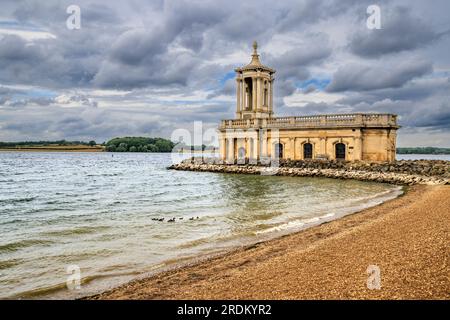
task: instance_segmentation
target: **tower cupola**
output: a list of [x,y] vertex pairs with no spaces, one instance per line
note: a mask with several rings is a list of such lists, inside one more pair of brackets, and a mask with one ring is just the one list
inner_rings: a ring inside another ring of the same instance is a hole
[[251,62],[243,67],[235,69],[237,87],[236,92],[237,96],[236,119],[270,118],[273,114],[273,86],[275,70],[262,64],[259,58],[257,41],[254,41],[253,46],[253,53],[251,56]]

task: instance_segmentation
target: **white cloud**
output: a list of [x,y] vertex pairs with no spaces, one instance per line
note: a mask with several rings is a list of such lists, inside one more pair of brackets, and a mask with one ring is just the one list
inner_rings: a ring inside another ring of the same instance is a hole
[[57,37],[53,34],[48,32],[43,31],[25,30],[12,29],[0,28],[0,36],[5,35],[15,35],[20,37],[28,41],[38,40],[43,39],[54,39]]

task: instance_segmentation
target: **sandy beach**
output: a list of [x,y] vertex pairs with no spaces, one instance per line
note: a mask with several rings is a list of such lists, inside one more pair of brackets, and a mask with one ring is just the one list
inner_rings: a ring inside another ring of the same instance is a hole
[[[225,255],[135,281],[89,298],[94,299],[450,299],[450,186],[432,186],[416,185],[409,188],[405,195],[372,208],[300,232],[233,251]],[[370,264],[378,266],[381,273],[381,289],[367,289],[367,269]]]

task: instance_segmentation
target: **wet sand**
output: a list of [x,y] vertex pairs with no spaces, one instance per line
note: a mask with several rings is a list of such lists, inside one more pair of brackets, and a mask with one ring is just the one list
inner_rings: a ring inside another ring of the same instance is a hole
[[[137,280],[90,298],[95,299],[450,299],[450,186],[417,186],[410,187],[405,195],[372,208],[297,233],[236,250],[227,254],[194,264],[158,274],[149,278]],[[370,264],[378,266],[381,273],[381,289],[367,289],[367,269]]]

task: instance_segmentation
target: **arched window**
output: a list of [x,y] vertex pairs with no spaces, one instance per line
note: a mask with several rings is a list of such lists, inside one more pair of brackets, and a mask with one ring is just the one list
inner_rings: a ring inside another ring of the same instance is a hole
[[312,159],[313,155],[313,147],[311,143],[305,143],[303,146],[303,158],[306,159]]
[[341,143],[337,143],[335,146],[335,151],[336,159],[345,160],[346,156],[346,148],[345,144]]

